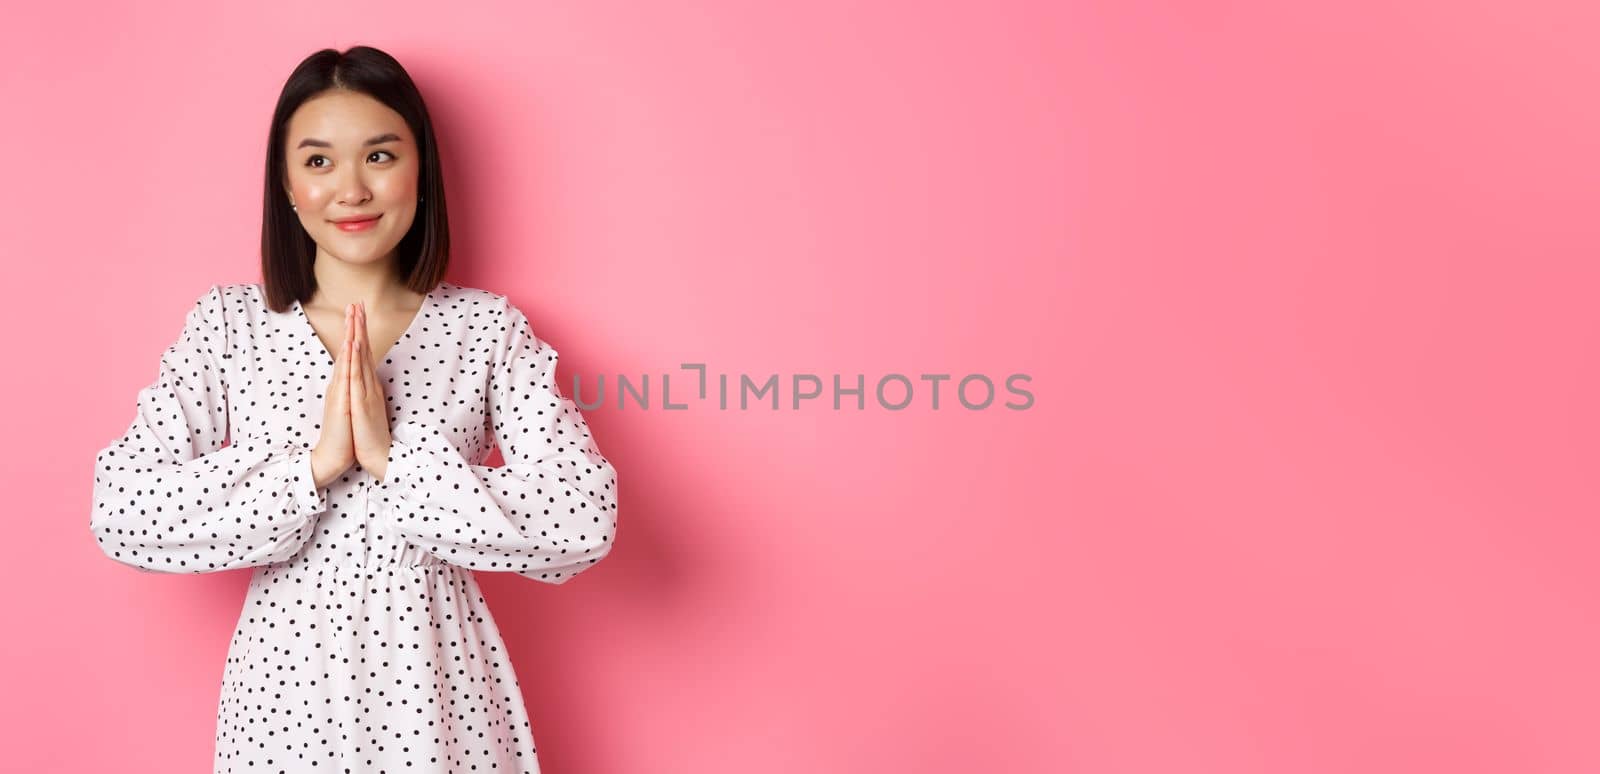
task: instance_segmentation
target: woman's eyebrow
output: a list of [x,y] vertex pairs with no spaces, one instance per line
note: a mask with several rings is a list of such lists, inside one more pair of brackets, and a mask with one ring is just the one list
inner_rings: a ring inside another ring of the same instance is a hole
[[[362,146],[369,146],[394,141],[398,141],[402,138],[393,133],[386,133],[366,140]],[[314,138],[305,138],[296,146],[296,150],[309,146],[332,148],[331,143],[326,141]]]

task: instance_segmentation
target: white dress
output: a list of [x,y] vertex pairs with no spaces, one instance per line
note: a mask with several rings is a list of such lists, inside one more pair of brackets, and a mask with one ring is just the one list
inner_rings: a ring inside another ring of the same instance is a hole
[[[596,447],[577,405],[555,385],[556,350],[533,334],[525,315],[500,294],[441,282],[376,369],[388,403],[393,442],[382,483],[357,463],[323,490],[314,486],[309,454],[319,437],[326,387],[335,365],[298,302],[284,313],[270,311],[259,284],[215,285],[196,301],[177,340],[162,355],[158,380],[138,393],[137,413],[126,433],[97,454],[91,527],[100,548],[112,559],[150,572],[195,573],[254,568],[226,661],[217,714],[214,772],[539,772],[534,741],[512,663],[471,570],[509,572],[550,584],[563,584],[610,552],[617,523],[617,473]],[[482,465],[497,442],[506,464]]]

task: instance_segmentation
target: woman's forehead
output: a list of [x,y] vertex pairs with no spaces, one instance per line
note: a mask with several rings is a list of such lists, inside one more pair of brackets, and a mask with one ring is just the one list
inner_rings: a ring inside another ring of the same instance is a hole
[[303,103],[290,118],[286,128],[286,139],[292,147],[364,146],[412,139],[409,130],[402,116],[384,104],[365,94],[340,90],[319,95]]

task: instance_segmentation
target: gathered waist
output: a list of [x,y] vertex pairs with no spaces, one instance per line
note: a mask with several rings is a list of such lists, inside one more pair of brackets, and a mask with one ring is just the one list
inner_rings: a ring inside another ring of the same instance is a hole
[[466,568],[442,561],[414,563],[373,563],[363,564],[311,561],[292,561],[268,565],[260,569],[265,573],[276,574],[306,574],[373,575],[389,575],[405,573],[415,574],[443,572],[453,574],[464,572]]

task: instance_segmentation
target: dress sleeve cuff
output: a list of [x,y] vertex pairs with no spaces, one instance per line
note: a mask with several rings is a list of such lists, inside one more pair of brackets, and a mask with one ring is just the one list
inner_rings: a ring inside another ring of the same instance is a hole
[[417,449],[398,439],[391,437],[390,451],[387,458],[384,476],[374,487],[381,504],[391,511],[397,505],[405,490],[415,486],[416,456]]
[[303,449],[293,453],[289,460],[289,468],[290,484],[297,513],[308,516],[325,511],[328,505],[325,493],[316,486],[311,460],[311,450]]

